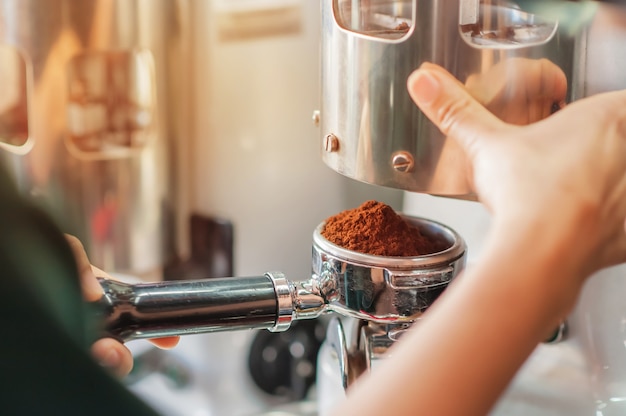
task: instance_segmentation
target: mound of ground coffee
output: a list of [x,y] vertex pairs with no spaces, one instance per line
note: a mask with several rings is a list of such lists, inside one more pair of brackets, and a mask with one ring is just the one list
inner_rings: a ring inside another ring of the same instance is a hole
[[327,240],[337,245],[350,250],[372,255],[407,257],[430,254],[446,249],[445,241],[431,239],[422,235],[419,229],[408,222],[394,211],[391,207],[383,203],[371,200],[364,203],[356,209],[347,210],[328,218],[321,233]]

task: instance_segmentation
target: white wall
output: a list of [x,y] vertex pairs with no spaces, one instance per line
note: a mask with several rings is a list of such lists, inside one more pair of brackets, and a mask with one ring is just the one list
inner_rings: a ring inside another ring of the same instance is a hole
[[[223,216],[235,224],[235,275],[254,275],[271,270],[283,271],[291,281],[310,278],[312,233],[315,227],[328,216],[354,206],[367,198],[400,201],[402,194],[359,184],[342,177],[324,165],[319,152],[320,131],[312,122],[313,111],[319,108],[319,59],[320,7],[318,2],[302,0],[214,0],[197,6],[205,15],[198,15],[195,50],[197,78],[195,104],[198,115],[195,130],[193,208],[202,214]],[[267,35],[266,22],[273,28],[274,35]],[[240,10],[248,10],[248,15],[236,15]]]

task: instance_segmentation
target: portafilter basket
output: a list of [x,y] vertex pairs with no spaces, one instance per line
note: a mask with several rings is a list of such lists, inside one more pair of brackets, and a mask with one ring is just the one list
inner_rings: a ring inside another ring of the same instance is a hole
[[403,216],[406,221],[418,228],[425,237],[431,240],[443,240],[448,248],[436,253],[411,257],[393,257],[364,254],[335,245],[321,235],[325,223],[320,224],[314,231],[312,260],[313,274],[312,278],[319,290],[324,296],[329,309],[343,315],[380,323],[410,322],[416,319],[432,304],[448,285],[464,269],[466,257],[466,245],[460,235],[450,228],[437,222],[423,218]]
[[[466,244],[459,234],[443,224],[424,218],[402,216],[406,221],[418,228],[421,234],[431,241],[443,241],[446,248],[435,253],[411,257],[392,257],[363,254],[335,245],[322,236],[323,223],[314,232],[313,257],[313,280],[325,296],[327,308],[345,317],[355,318],[352,338],[347,336],[341,319],[334,317],[328,324],[325,343],[320,353],[323,363],[328,361],[328,351],[332,351],[337,362],[342,385],[345,390],[358,378],[387,356],[387,351],[395,342],[435,301],[448,285],[464,269],[466,258]],[[318,386],[322,392],[327,388],[328,380],[323,377]],[[322,374],[327,374],[329,366],[323,366]]]

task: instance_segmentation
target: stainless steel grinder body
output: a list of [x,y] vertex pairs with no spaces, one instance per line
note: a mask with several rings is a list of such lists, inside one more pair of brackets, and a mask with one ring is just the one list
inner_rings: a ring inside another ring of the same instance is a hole
[[[487,76],[486,86],[475,92],[477,96],[494,94],[486,89],[495,87],[494,72],[517,78],[513,81],[518,85],[524,81],[518,77],[520,60],[548,59],[564,72],[569,84],[567,101],[575,95],[575,44],[577,34],[561,28],[559,22],[521,11],[513,2],[493,0],[322,0],[322,98],[320,116],[322,158],[327,165],[339,173],[364,182],[418,192],[451,196],[467,196],[471,192],[465,177],[467,166],[464,156],[451,140],[446,140],[439,131],[418,109],[409,96],[406,84],[408,76],[425,61],[443,66],[462,82]],[[506,104],[515,104],[515,88],[508,88],[507,81],[502,80],[501,100]]]

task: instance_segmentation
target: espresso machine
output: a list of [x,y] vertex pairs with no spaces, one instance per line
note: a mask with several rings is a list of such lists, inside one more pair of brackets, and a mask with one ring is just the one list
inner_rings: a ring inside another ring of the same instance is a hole
[[189,146],[189,85],[176,81],[188,75],[190,34],[187,2],[176,0],[67,1],[5,0],[0,3],[0,70],[5,80],[0,106],[0,160],[13,176],[21,193],[48,212],[65,232],[76,236],[82,241],[93,264],[111,272],[131,274],[149,280],[161,280],[167,264],[189,253],[187,221],[188,214],[187,165]]

